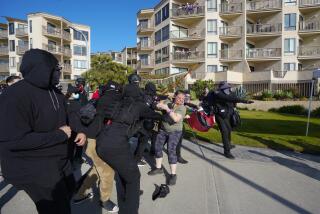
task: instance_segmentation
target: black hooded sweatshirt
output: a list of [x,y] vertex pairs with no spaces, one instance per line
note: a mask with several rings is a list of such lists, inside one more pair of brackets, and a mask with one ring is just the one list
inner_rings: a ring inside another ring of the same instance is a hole
[[57,60],[51,53],[37,49],[33,49],[26,52],[23,58],[20,70],[24,78],[4,92],[0,101],[0,141],[2,172],[7,181],[13,184],[18,184],[35,183],[46,186],[51,186],[57,183],[63,173],[70,170],[69,163],[67,157],[67,135],[59,128],[67,123],[67,117],[64,96],[53,86],[56,73]]

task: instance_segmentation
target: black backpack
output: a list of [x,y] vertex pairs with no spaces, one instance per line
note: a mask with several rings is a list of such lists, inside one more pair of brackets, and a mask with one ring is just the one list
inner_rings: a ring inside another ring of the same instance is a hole
[[79,113],[80,118],[81,122],[85,125],[89,125],[94,119],[97,113],[96,107],[94,102],[88,102],[88,103],[80,108]]
[[241,126],[241,119],[240,115],[238,111],[234,109],[232,114],[231,115],[230,120],[230,124],[232,128],[237,128],[235,127]]

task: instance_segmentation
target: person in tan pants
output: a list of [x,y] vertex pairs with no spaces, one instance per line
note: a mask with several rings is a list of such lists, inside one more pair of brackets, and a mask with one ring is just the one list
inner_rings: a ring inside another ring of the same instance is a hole
[[98,184],[99,189],[100,193],[100,200],[101,206],[109,212],[118,212],[119,210],[118,206],[111,201],[110,198],[112,193],[114,177],[115,174],[113,169],[109,165],[99,158],[96,152],[96,139],[88,139],[87,147],[85,152],[88,157],[92,159],[93,167],[88,174],[78,192],[73,203],[78,204],[88,199],[93,198],[93,194],[91,189],[94,185]]

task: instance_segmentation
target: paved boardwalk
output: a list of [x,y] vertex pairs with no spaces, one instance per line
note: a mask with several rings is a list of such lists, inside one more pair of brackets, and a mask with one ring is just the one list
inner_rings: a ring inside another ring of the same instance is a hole
[[[170,194],[165,198],[152,201],[151,196],[156,184],[165,183],[165,175],[147,176],[150,166],[141,167],[141,188],[145,191],[141,197],[140,214],[240,214],[262,214],[279,213],[283,214],[300,213],[309,213],[320,214],[320,157],[290,152],[279,152],[267,149],[260,149],[237,146],[233,151],[237,160],[227,160],[222,155],[222,149],[220,145],[206,144],[198,144],[184,140],[184,149],[183,154],[190,164],[178,166],[178,178],[176,186],[170,188]],[[2,214],[32,214],[36,212],[34,206],[28,197],[22,192],[16,193],[14,189],[2,181],[0,185],[0,194],[1,198],[0,205]],[[73,207],[73,214],[103,214],[108,213],[98,207],[97,199]],[[168,165],[165,158],[165,167],[169,170]],[[113,194],[113,200],[117,197]]]

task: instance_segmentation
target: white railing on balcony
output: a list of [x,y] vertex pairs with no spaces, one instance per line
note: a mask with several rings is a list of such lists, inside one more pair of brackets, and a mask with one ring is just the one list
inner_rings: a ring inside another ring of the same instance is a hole
[[7,46],[0,46],[0,55],[8,55],[9,54],[9,50]]
[[0,30],[0,38],[8,38],[8,31],[6,30]]
[[50,27],[49,28],[45,26],[43,26],[43,34],[54,36],[61,38],[61,30],[56,28]]
[[247,9],[248,11],[263,10],[282,9],[282,0],[259,0],[257,1],[251,1],[247,2]]
[[280,23],[276,24],[248,24],[247,27],[247,33],[250,34],[259,34],[272,33],[281,32],[282,30],[282,24]]
[[0,73],[8,73],[9,71],[9,63],[0,63]]
[[205,55],[205,52],[203,51],[176,51],[171,53],[172,59],[173,60],[177,61],[182,60],[180,61],[196,60],[200,60],[204,59]]
[[228,49],[230,50],[226,49],[228,50],[220,50],[220,58],[226,60],[241,60],[243,57],[243,51],[241,50],[236,50]]
[[43,49],[50,52],[54,54],[60,54],[62,53],[62,49],[61,46],[48,44],[43,44]]
[[24,36],[28,35],[28,27],[25,27],[21,28],[16,28],[16,36]]
[[302,21],[304,22],[299,22],[299,31],[319,31],[320,29],[320,22],[318,21]]
[[242,26],[226,26],[224,27],[219,27],[219,32],[220,36],[241,36],[242,34]]
[[301,46],[303,47],[299,47],[299,50],[298,55],[302,57],[310,57],[315,56],[319,57],[320,55],[320,46]]
[[191,5],[189,6],[182,6],[177,8],[171,9],[171,11],[172,17],[178,18],[177,17],[194,16],[200,16],[204,15],[205,11],[205,6],[195,5]]
[[200,33],[200,31],[198,31],[191,29],[182,29],[180,30],[175,30],[171,31],[171,39],[199,39],[204,37],[203,33]]
[[250,48],[246,50],[246,57],[249,58],[264,58],[281,57],[281,48]]
[[243,12],[243,10],[242,3],[224,3],[220,5],[220,13],[239,13]]
[[23,55],[28,49],[29,51],[29,45],[27,44],[23,45],[20,45],[16,46],[16,53],[19,55]]
[[309,7],[320,6],[320,0],[300,0],[299,5],[301,7]]

